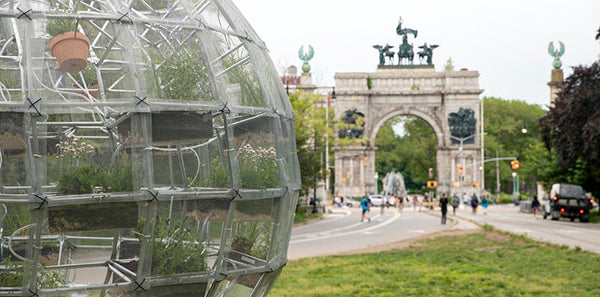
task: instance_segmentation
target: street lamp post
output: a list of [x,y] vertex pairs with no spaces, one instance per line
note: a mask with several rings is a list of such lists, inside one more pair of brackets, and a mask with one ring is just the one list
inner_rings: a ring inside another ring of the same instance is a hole
[[[317,175],[315,174],[313,178],[313,184],[314,182],[313,189],[313,197],[314,201],[312,213],[318,213],[317,206]],[[316,138],[317,136],[315,131],[313,142],[313,149],[315,154],[316,154],[317,148],[317,140]]]
[[513,181],[513,196],[517,195],[518,190],[517,186],[518,180],[517,173],[513,171],[512,173]]
[[378,172],[375,172],[374,176],[375,184],[375,194],[378,194]]

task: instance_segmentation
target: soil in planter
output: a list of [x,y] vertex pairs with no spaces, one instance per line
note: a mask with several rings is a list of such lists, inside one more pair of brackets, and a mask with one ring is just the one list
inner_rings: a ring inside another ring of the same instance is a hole
[[138,217],[138,207],[136,203],[106,203],[104,204],[89,204],[70,206],[52,207],[48,209],[48,216],[50,232],[55,234],[60,233],[77,231],[100,230],[131,228],[136,228]]
[[206,283],[201,283],[199,284],[175,285],[156,287],[150,289],[146,291],[144,296],[149,297],[202,297],[205,295],[206,287]]

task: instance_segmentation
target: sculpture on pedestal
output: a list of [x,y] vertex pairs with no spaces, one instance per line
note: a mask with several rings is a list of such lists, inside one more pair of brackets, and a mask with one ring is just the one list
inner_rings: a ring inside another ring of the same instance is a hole
[[389,50],[394,47],[387,44],[385,46],[377,45],[373,45],[373,47],[379,51],[379,66],[383,66],[385,64],[385,60],[386,56],[389,59],[390,63],[393,63],[393,58],[395,54],[394,52]]
[[408,43],[407,35],[412,33],[416,39],[418,32],[419,31],[407,28],[402,29],[402,18],[400,18],[399,23],[396,29],[398,35],[402,36],[403,40],[402,44],[399,45],[398,58],[399,59],[398,64],[399,65],[401,64],[403,59],[407,59],[408,64],[412,64],[413,62],[414,53],[413,49],[413,45]]
[[428,46],[425,42],[423,46],[420,46],[418,47],[424,50],[418,52],[419,58],[422,59],[426,58],[426,61],[427,65],[432,65],[433,49],[437,48],[438,46],[439,45],[434,45]]
[[[399,45],[397,54],[398,58],[397,64],[394,63],[394,58],[395,52],[391,50],[394,47],[387,44],[385,46],[381,45],[373,45],[373,47],[379,51],[379,62],[378,67],[381,68],[387,67],[394,68],[410,68],[414,67],[413,61],[415,53],[413,44],[408,42],[408,35],[411,34],[416,38],[418,34],[418,31],[410,28],[403,28],[403,22],[401,17],[399,23],[396,29],[397,34],[402,37],[402,43]],[[423,46],[420,46],[423,50],[417,53],[419,56],[421,61],[420,65],[428,65],[423,68],[432,68],[433,64],[432,62],[433,50],[439,45],[434,45],[428,46],[426,42]],[[422,63],[425,59],[426,64]],[[415,66],[418,68],[424,66]],[[388,58],[386,65],[386,57]]]
[[555,50],[553,41],[552,43],[551,41],[548,46],[548,51],[550,55],[554,58],[553,63],[554,70],[555,69],[559,69],[562,67],[562,63],[560,60],[560,56],[561,58],[564,54],[565,50],[564,44],[560,41],[559,40],[559,45],[560,45],[559,49]]
[[[449,114],[448,123],[450,128],[451,136],[459,139],[462,138],[466,138],[475,134],[477,121],[475,118],[475,114],[473,109],[460,108],[458,112],[454,112]],[[474,138],[471,138],[464,141],[465,144],[470,144],[474,143]],[[458,143],[460,142],[452,137],[452,143]]]
[[306,51],[304,50],[304,46],[301,46],[298,53],[299,58],[303,61],[303,65],[302,67],[303,73],[309,73],[311,68],[309,62],[314,56],[314,50],[312,46],[308,44],[308,50]]

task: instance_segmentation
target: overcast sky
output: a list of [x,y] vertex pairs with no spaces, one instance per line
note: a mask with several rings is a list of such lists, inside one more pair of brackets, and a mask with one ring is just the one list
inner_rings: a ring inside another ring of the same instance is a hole
[[296,65],[300,69],[301,63],[297,53],[300,46],[306,44],[313,45],[316,53],[311,63],[314,83],[320,86],[333,86],[336,72],[375,72],[378,61],[378,52],[371,45],[388,43],[395,46],[395,52],[402,38],[395,31],[399,18],[403,17],[403,27],[419,30],[416,40],[411,34],[408,41],[416,47],[424,43],[440,45],[434,52],[433,62],[438,71],[442,70],[448,58],[452,58],[456,70],[463,68],[480,71],[480,88],[485,90],[482,95],[521,100],[546,106],[549,101],[549,89],[547,85],[552,67],[552,59],[546,50],[550,41],[562,41],[567,49],[562,59],[565,77],[571,73],[571,66],[591,64],[600,57],[600,43],[594,39],[596,32],[600,25],[600,0],[422,0],[379,0],[363,1],[341,0],[311,0],[297,1],[275,0],[233,0],[266,44],[276,66]]

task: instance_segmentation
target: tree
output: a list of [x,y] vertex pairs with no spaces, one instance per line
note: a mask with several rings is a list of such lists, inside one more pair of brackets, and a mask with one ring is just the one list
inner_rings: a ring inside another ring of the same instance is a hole
[[[310,189],[316,187],[315,180],[323,177],[322,175],[325,171],[322,167],[324,163],[325,141],[329,137],[329,142],[333,144],[333,129],[331,123],[326,123],[325,108],[318,108],[318,101],[325,99],[320,95],[302,92],[297,92],[289,95],[289,98],[296,118],[295,123],[296,143],[297,153],[300,165],[302,185],[300,192],[301,195],[307,195]],[[330,122],[333,118],[333,110],[331,107],[329,116]]]
[[565,168],[577,166],[584,166],[588,174],[584,187],[590,191],[600,194],[600,136],[600,60],[589,66],[578,66],[573,68],[573,73],[566,79],[565,84],[559,93],[554,107],[550,109],[547,115],[541,119],[542,136],[547,149],[555,149],[558,156],[559,165]]
[[454,66],[451,58],[448,58],[448,59],[445,66],[444,67],[444,71],[454,71]]
[[[540,133],[536,121],[546,114],[540,106],[528,104],[523,101],[515,100],[506,100],[499,98],[489,97],[485,97],[483,101],[485,113],[484,125],[486,134],[484,143],[485,147],[485,158],[496,158],[496,151],[500,157],[515,157],[521,161],[521,168],[519,173],[521,181],[525,181],[532,186],[531,182],[537,179],[534,172],[526,170],[530,165],[527,157],[530,153],[527,148],[540,142]],[[509,162],[501,161],[499,164],[501,190],[506,192],[512,190],[512,183],[511,170]],[[485,183],[487,190],[495,192],[496,178],[496,172],[495,163],[485,166],[485,175],[486,179]],[[525,124],[528,132],[524,135],[521,131]]]

